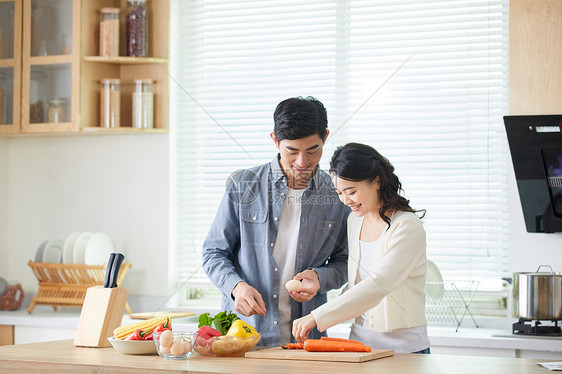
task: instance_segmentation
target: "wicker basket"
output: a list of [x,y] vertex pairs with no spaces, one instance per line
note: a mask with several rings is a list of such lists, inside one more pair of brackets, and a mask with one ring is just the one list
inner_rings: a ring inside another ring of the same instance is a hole
[[[87,288],[104,284],[106,265],[79,265],[48,263],[42,263],[29,261],[28,264],[31,268],[38,281],[39,287],[37,294],[33,297],[32,301],[28,309],[28,313],[32,313],[36,305],[51,305],[56,312],[58,306],[82,307]],[[121,265],[117,280],[117,285],[121,283],[131,265],[128,261]],[[132,313],[127,303],[126,309],[129,314]]]

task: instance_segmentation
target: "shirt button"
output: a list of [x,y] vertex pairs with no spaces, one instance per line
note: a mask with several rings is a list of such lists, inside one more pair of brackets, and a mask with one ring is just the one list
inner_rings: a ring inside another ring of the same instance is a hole
[[270,246],[273,247],[274,245],[274,243],[270,243]]
[[276,325],[279,323],[276,321],[273,322],[275,326]]
[[278,219],[278,217],[274,217],[274,220],[277,221]]
[[283,193],[282,191],[281,196],[284,197],[285,195],[284,191]]
[[258,218],[254,216],[253,219],[254,221]]
[[278,270],[278,268],[274,268],[274,271],[277,272]]
[[[329,224],[328,227],[331,228],[332,226],[332,224]],[[255,217],[254,218],[255,220]]]
[[275,293],[273,296],[274,300],[275,299],[278,297]]

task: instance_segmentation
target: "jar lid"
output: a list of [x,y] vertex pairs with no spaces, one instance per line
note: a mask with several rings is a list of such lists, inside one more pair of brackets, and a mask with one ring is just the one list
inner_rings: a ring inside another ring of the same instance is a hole
[[120,12],[120,8],[104,7],[105,8],[101,8],[100,11],[102,13],[109,13],[118,14]]
[[54,105],[61,105],[66,104],[67,100],[66,98],[54,98],[56,99],[51,99],[49,102]]
[[111,84],[118,84],[120,83],[120,79],[112,78],[104,78],[106,79],[101,79],[101,83],[104,84],[108,83]]
[[8,283],[7,282],[4,278],[0,277],[0,297],[4,295],[6,292],[8,287]]
[[149,78],[141,78],[137,79],[134,79],[135,84],[136,83],[151,84],[153,83],[153,79]]

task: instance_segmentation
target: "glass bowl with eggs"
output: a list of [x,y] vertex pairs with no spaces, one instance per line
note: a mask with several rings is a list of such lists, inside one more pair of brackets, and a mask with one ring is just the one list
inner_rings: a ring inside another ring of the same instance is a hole
[[169,359],[184,359],[190,356],[193,352],[198,334],[195,332],[165,330],[161,332],[153,332],[153,338],[158,354],[163,357]]

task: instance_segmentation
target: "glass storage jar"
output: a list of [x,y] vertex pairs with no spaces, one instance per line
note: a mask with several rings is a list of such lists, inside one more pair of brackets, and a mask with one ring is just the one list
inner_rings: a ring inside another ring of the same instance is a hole
[[6,108],[6,93],[7,89],[6,82],[6,76],[5,74],[0,72],[0,125],[5,124],[6,122],[5,116]]
[[154,104],[153,87],[153,79],[138,79],[134,80],[135,87],[134,88],[132,100],[132,124],[133,128],[153,128],[153,108]]
[[120,127],[120,79],[102,79],[101,82],[100,107],[100,127],[109,128],[115,128]]
[[29,119],[29,123],[43,123],[45,120],[45,92],[44,94],[45,86],[46,75],[43,71],[31,68],[30,77],[30,94],[29,99],[30,106]]
[[67,122],[67,100],[63,98],[56,98],[49,101],[48,118],[48,123],[58,123]]
[[100,26],[99,50],[100,56],[109,57],[115,57],[119,56],[119,18],[120,8],[101,8],[100,11],[101,15]]
[[147,53],[147,28],[148,20],[147,22],[146,0],[128,0],[127,3],[126,26],[126,55],[136,57],[146,57]]

